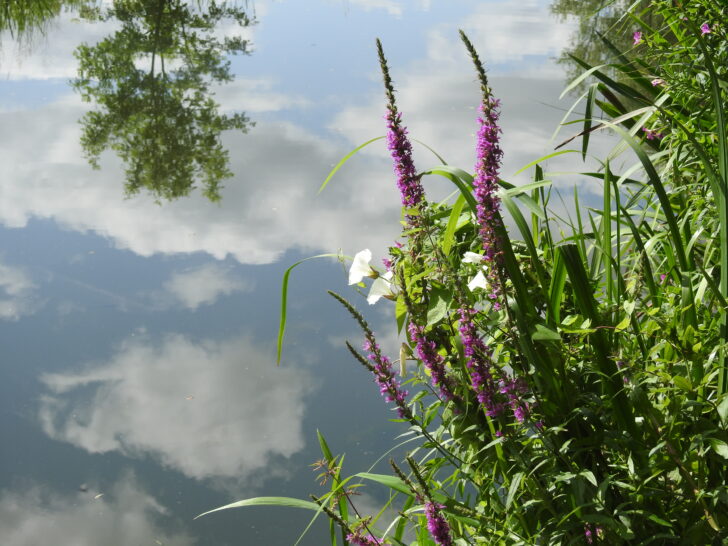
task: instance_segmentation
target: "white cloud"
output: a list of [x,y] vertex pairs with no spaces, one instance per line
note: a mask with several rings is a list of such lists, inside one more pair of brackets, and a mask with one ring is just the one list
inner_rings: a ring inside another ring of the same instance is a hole
[[237,292],[252,290],[252,284],[233,274],[229,269],[217,264],[212,263],[182,272],[175,272],[168,281],[164,283],[163,289],[183,306],[189,309],[195,309],[200,306],[214,303],[219,297]]
[[272,352],[264,351],[248,338],[218,342],[208,341],[197,344],[180,335],[169,335],[156,347],[145,341],[131,340],[124,343],[108,362],[77,371],[43,375],[41,380],[51,392],[42,397],[39,412],[40,421],[45,432],[53,438],[67,442],[93,453],[120,452],[129,456],[151,455],[165,465],[196,479],[210,478],[246,479],[265,468],[272,456],[289,457],[304,447],[302,425],[304,398],[312,387],[307,373],[291,366],[275,368]]
[[117,246],[147,257],[156,253],[191,253],[201,251],[221,260],[230,254],[243,264],[270,263],[287,250],[295,247],[307,252],[384,247],[398,232],[398,197],[386,161],[373,164],[358,157],[348,163],[320,196],[316,192],[327,172],[347,152],[291,124],[260,122],[248,135],[228,134],[224,140],[231,152],[231,166],[237,177],[226,181],[221,205],[211,204],[198,195],[158,206],[146,194],[124,201],[120,168],[115,158],[109,154],[102,158],[102,171],[92,171],[82,158],[77,120],[85,110],[77,99],[69,97],[37,110],[0,113],[0,123],[7,129],[0,134],[0,159],[7,168],[0,184],[0,193],[12,197],[0,200],[0,222],[11,227],[24,227],[31,218],[52,219],[65,228],[80,232],[93,231],[109,238]]
[[427,57],[429,63],[459,63],[466,54],[457,31],[461,28],[469,37],[486,67],[494,67],[494,73],[529,74],[536,77],[561,78],[561,71],[547,58],[557,56],[568,43],[576,24],[570,19],[559,23],[550,12],[550,2],[542,0],[526,0],[516,3],[506,0],[490,2],[481,2],[475,5],[473,12],[457,24],[442,24],[429,31]]
[[271,112],[294,108],[306,108],[311,102],[302,97],[293,96],[275,91],[276,86],[274,81],[269,78],[257,78],[255,79],[237,79],[232,82],[218,85],[214,87],[215,100],[220,104],[223,111],[242,111],[249,113]]
[[393,0],[348,0],[348,3],[356,7],[365,11],[378,10],[380,9],[385,11],[390,15],[397,17],[401,16],[403,12],[403,9],[400,2]]
[[0,523],[3,544],[18,546],[36,546],[40,544],[58,544],[78,546],[97,546],[103,544],[113,544],[117,546],[136,546],[142,544],[163,544],[169,546],[190,546],[197,542],[184,532],[168,532],[161,527],[159,521],[168,511],[151,496],[140,488],[133,475],[127,475],[102,496],[96,498],[99,493],[91,490],[67,495],[60,495],[40,486],[34,486],[22,492],[5,490],[0,492]]
[[5,265],[0,262],[0,319],[11,320],[17,320],[22,316],[32,313],[35,308],[33,297],[35,286],[26,272],[21,268]]
[[117,26],[114,22],[104,22],[92,24],[77,21],[72,13],[64,13],[56,19],[49,22],[44,32],[36,31],[29,39],[18,42],[7,32],[0,33],[0,75],[3,79],[16,80],[45,80],[57,78],[69,79],[76,76],[78,63],[72,54],[81,42],[94,43],[115,30]]

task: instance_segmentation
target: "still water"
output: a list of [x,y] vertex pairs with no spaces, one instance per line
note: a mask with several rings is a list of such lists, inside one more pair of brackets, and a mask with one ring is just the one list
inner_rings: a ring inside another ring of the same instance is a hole
[[[347,454],[345,471],[368,470],[401,433],[369,378],[343,350],[344,339],[360,340],[358,331],[325,289],[341,291],[363,308],[388,349],[397,346],[387,302],[371,307],[347,286],[343,268],[333,260],[307,261],[292,276],[288,328],[281,367],[274,365],[281,278],[287,265],[312,254],[341,251],[350,255],[367,246],[381,257],[398,233],[398,198],[382,141],[370,146],[343,167],[324,193],[316,191],[330,169],[353,147],[383,133],[383,100],[374,41],[379,36],[387,52],[402,112],[413,136],[436,149],[450,163],[471,168],[478,88],[456,30],[465,29],[487,63],[495,93],[502,98],[506,179],[524,164],[552,149],[551,136],[569,101],[557,102],[565,77],[553,59],[568,42],[575,25],[551,18],[547,2],[539,0],[344,0],[264,1],[235,4],[250,20],[201,11],[160,16],[153,8],[168,2],[126,2],[142,10],[103,17],[113,2],[101,2],[100,18],[79,10],[84,2],[66,2],[69,9],[24,31],[11,21],[0,37],[0,542],[4,545],[293,545],[311,515],[294,509],[248,508],[192,519],[203,511],[244,497],[280,495],[304,498],[321,490],[309,465],[319,456],[315,430],[322,430],[334,452]],[[328,525],[319,520],[301,544],[325,545]],[[358,500],[359,509],[373,508],[385,492],[367,488]],[[421,146],[414,157],[422,169],[440,162]],[[445,188],[431,187],[432,195],[445,194]]]

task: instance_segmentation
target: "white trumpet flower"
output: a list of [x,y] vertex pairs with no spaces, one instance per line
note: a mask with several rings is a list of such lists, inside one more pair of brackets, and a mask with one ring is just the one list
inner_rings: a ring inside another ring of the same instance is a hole
[[466,251],[463,258],[461,263],[479,264],[483,262],[484,257],[482,255],[472,252]]
[[362,281],[364,277],[377,278],[379,275],[369,264],[372,258],[372,252],[368,249],[364,249],[355,255],[349,271],[349,285],[357,284]]
[[373,282],[368,295],[367,300],[370,305],[374,304],[383,297],[390,299],[394,299],[396,296],[393,290],[391,280],[393,276],[392,272],[388,271],[384,275],[380,276]]
[[487,289],[487,280],[482,269],[481,269],[472,280],[468,283],[468,287],[470,291],[474,291],[476,288]]

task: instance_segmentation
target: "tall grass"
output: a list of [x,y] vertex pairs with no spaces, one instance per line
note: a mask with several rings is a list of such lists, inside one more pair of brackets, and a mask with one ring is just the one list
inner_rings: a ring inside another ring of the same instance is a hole
[[[391,121],[396,110],[386,60],[381,56],[389,102],[390,144],[401,188],[426,176],[444,176],[456,185],[458,197],[441,203],[413,202],[405,209],[404,247],[391,247],[390,281],[393,294],[398,327],[407,333],[400,359],[416,359],[417,369],[402,386],[394,376],[393,363],[383,355],[361,313],[341,296],[335,295],[366,333],[365,354],[348,345],[355,359],[370,370],[401,421],[408,422],[419,444],[403,462],[392,461],[392,474],[343,474],[343,457],[335,457],[320,435],[324,458],[319,466],[330,479],[330,489],[301,507],[330,516],[332,544],[516,544],[639,543],[718,544],[728,540],[728,406],[726,356],[726,301],[728,297],[728,144],[725,121],[728,56],[725,28],[728,8],[703,0],[682,8],[665,1],[653,1],[645,12],[628,14],[638,32],[632,51],[620,51],[606,35],[601,38],[615,57],[608,71],[575,58],[587,75],[574,83],[588,83],[580,126],[583,157],[601,130],[612,130],[621,142],[596,172],[584,173],[602,183],[602,206],[586,209],[574,193],[574,218],[560,220],[550,211],[551,183],[536,161],[532,183],[518,188],[498,178],[497,108],[482,64],[466,36],[462,37],[480,78],[482,111],[475,176],[447,165],[436,166],[404,179],[407,150]],[[388,526],[357,512],[352,487],[363,481],[386,487],[399,514]],[[634,164],[621,173],[614,170],[616,154]],[[227,506],[294,502],[259,498]],[[506,213],[516,228],[506,230]],[[661,21],[654,29],[646,21]]]

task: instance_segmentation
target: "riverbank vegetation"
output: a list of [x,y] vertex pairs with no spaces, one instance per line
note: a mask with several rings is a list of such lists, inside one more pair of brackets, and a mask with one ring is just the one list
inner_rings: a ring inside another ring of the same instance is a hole
[[[601,206],[586,207],[574,189],[570,214],[554,213],[555,180],[542,171],[543,157],[529,165],[533,182],[515,187],[500,177],[499,99],[493,94],[481,58],[463,33],[464,53],[472,57],[481,92],[473,173],[446,164],[419,170],[413,163],[404,106],[396,104],[393,79],[382,48],[378,43],[387,103],[387,140],[402,201],[402,242],[392,246],[383,268],[370,267],[368,250],[356,255],[350,273],[350,284],[371,283],[369,301],[393,305],[397,329],[404,340],[398,359],[385,355],[360,311],[340,294],[331,294],[362,328],[364,343],[347,344],[354,360],[368,369],[397,421],[409,424],[409,455],[391,462],[390,474],[344,473],[344,457],[334,455],[321,435],[322,459],[316,465],[330,489],[310,501],[265,497],[241,501],[222,508],[260,504],[281,504],[306,508],[331,518],[331,544],[377,545],[382,544],[719,544],[728,539],[728,367],[726,307],[728,296],[728,134],[726,127],[728,47],[725,24],[728,9],[708,0],[687,4],[657,0],[620,16],[630,29],[627,50],[614,44],[625,42],[602,33],[599,38],[611,59],[608,66],[594,66],[576,56],[572,60],[584,70],[569,87],[585,89],[572,111],[582,113],[566,127],[576,136],[554,153],[590,154],[590,146],[608,130],[620,142],[600,163],[600,168],[583,174],[602,185]],[[362,484],[389,490],[389,499],[377,515],[358,512],[356,492]],[[424,177],[441,177],[454,184],[455,196],[442,202],[429,202],[421,184]]]

